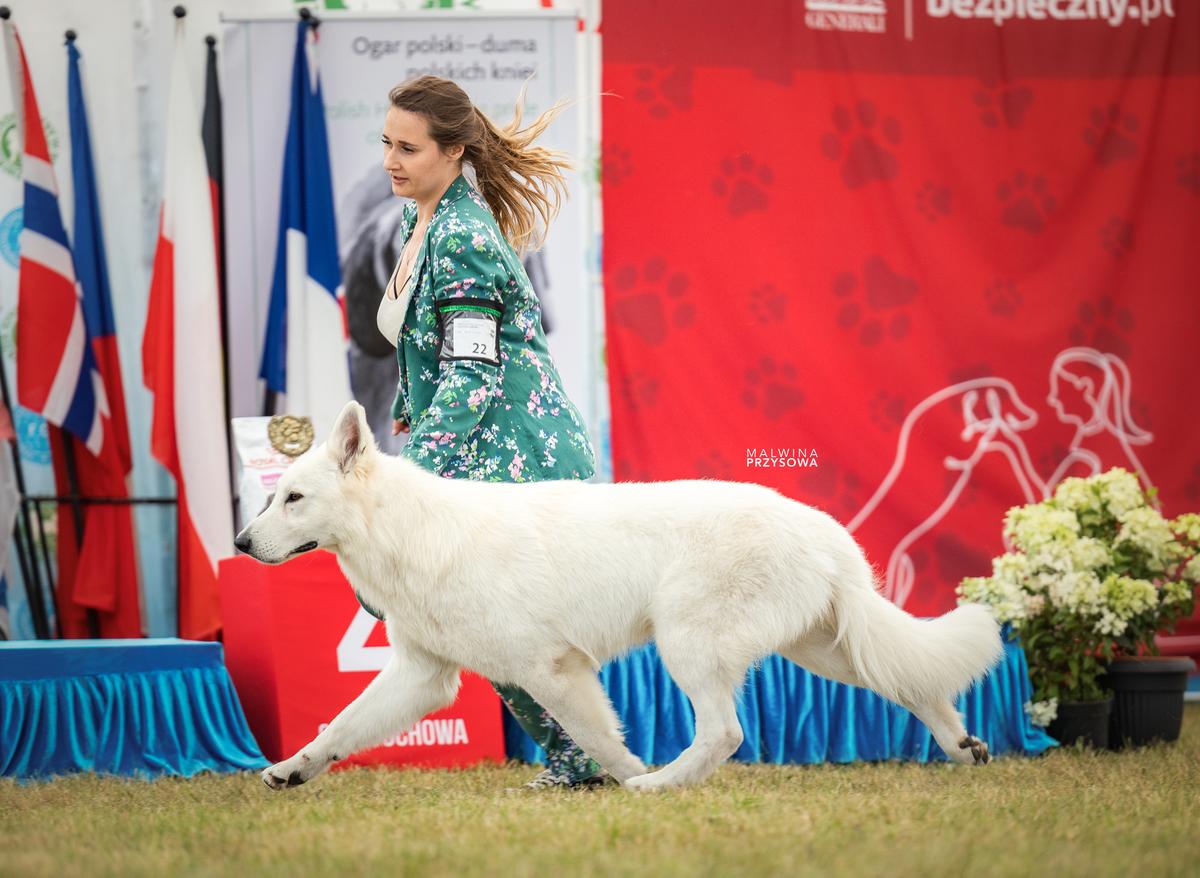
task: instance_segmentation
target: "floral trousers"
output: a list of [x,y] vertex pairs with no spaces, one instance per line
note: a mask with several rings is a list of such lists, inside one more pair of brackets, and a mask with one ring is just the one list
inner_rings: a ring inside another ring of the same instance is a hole
[[520,725],[546,753],[546,769],[556,783],[571,784],[593,777],[601,771],[601,766],[578,746],[551,715],[524,690],[518,687],[493,684],[498,694]]

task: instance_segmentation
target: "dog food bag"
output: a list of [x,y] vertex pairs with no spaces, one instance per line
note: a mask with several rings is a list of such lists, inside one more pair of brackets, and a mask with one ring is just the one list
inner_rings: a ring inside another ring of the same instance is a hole
[[280,477],[296,457],[304,453],[313,443],[313,428],[309,417],[282,415],[271,417],[244,417],[231,419],[233,437],[239,464],[239,521],[237,531],[243,527],[263,510]]

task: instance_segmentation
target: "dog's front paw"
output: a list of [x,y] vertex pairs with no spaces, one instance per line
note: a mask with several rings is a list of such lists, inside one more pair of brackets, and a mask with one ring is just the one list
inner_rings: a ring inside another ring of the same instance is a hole
[[969,749],[975,765],[987,765],[991,760],[987,744],[983,741],[973,736],[967,736],[959,742],[960,751]]
[[298,786],[309,780],[319,772],[319,768],[308,757],[298,756],[265,769],[261,774],[262,781],[272,790],[278,790]]

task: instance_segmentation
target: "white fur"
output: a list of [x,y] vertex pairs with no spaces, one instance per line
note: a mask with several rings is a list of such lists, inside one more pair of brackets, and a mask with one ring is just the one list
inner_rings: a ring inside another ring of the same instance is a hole
[[[281,478],[272,502],[238,537],[239,547],[269,564],[310,543],[335,552],[348,579],[369,604],[384,611],[395,656],[376,680],[298,755],[263,772],[272,788],[304,782],[338,759],[379,742],[454,699],[460,667],[525,689],[557,718],[572,738],[623,784],[637,790],[702,782],[743,740],[733,701],[750,664],[775,651],[823,676],[872,689],[914,711],[951,758],[967,763],[987,761],[986,745],[967,735],[951,699],[994,664],[1002,651],[997,625],[983,606],[963,606],[934,621],[917,620],[880,596],[864,554],[844,527],[827,515],[759,485],[711,481],[605,484],[564,481],[518,484],[445,479],[377,450],[360,405],[349,403],[328,442],[302,456]],[[600,664],[654,638],[668,671],[693,702],[697,727],[695,742],[675,761],[652,774],[625,748],[617,718],[595,674]]]

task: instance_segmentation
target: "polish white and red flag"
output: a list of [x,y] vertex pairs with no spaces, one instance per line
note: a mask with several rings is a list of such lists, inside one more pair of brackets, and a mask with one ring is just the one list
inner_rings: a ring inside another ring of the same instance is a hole
[[233,554],[233,527],[226,432],[217,261],[212,200],[199,116],[190,85],[184,46],[184,21],[178,19],[168,97],[163,199],[143,347],[143,378],[154,397],[151,439],[152,454],[174,475],[178,488],[179,568],[179,637],[211,640],[221,628],[217,588],[217,562]]

